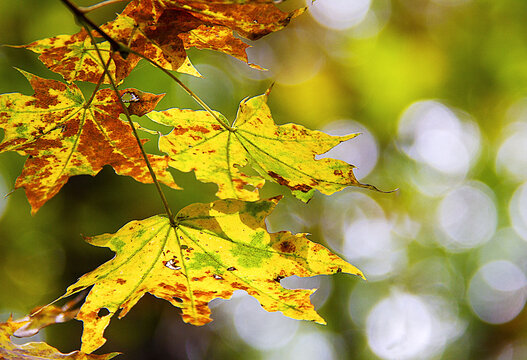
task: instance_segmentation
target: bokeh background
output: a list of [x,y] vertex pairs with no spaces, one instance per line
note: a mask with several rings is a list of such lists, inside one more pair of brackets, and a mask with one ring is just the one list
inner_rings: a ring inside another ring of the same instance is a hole
[[[277,123],[294,122],[335,135],[361,131],[362,135],[339,146],[324,156],[342,159],[356,165],[358,179],[396,193],[383,194],[351,187],[330,197],[317,194],[307,206],[287,195],[269,219],[269,229],[311,233],[310,239],[325,245],[364,271],[369,281],[343,274],[303,279],[293,277],[281,281],[285,287],[320,288],[311,299],[329,325],[323,326],[294,320],[263,311],[255,300],[240,291],[230,301],[216,300],[211,303],[214,322],[199,328],[182,323],[176,308],[147,294],[123,320],[113,319],[106,333],[109,342],[97,352],[123,351],[122,359],[300,359],[304,360],[371,359],[479,359],[519,360],[527,358],[526,269],[527,265],[527,2],[514,0],[317,0],[306,15],[296,19],[287,29],[255,42],[249,52],[250,61],[269,69],[265,72],[252,70],[234,58],[206,51],[190,51],[190,57],[205,78],[180,77],[210,105],[233,120],[240,99],[262,93],[274,81],[269,103]],[[76,176],[33,217],[22,189],[0,200],[0,320],[26,315],[33,307],[47,303],[60,296],[71,282],[114,256],[108,249],[90,247],[80,236],[114,232],[129,221],[163,212],[154,188],[117,175],[107,167],[97,177]],[[75,33],[79,28],[59,1],[0,1],[0,43],[19,45],[50,36]],[[0,50],[0,92],[33,92],[15,66],[49,78],[61,79],[37,61],[34,53],[4,46]],[[123,85],[166,95],[158,110],[176,106],[198,109],[197,105],[163,74],[142,62]],[[172,208],[177,210],[191,203],[214,201],[215,185],[197,183],[193,175],[175,172],[176,179],[187,191],[167,191]],[[45,329],[35,337],[67,352],[80,348],[81,323],[74,320]],[[0,154],[0,194],[9,193],[25,161],[19,154]],[[111,19],[123,4],[96,11],[90,16],[100,24]],[[288,192],[277,186],[265,185],[264,197]],[[288,9],[305,5],[300,1],[290,0],[278,6]],[[147,148],[154,153],[155,140]]]

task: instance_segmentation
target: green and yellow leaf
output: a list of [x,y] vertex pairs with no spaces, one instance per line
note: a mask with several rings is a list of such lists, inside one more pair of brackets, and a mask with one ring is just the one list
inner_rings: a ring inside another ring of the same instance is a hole
[[[29,155],[21,175],[17,179],[15,188],[24,188],[34,214],[47,201],[56,194],[72,175],[96,175],[104,165],[111,165],[118,174],[130,176],[139,182],[152,183],[151,178],[135,138],[128,123],[120,119],[119,115],[123,112],[117,95],[110,89],[99,90],[90,105],[86,105],[86,101],[78,87],[73,84],[67,85],[57,81],[44,79],[23,71],[36,93],[32,97],[16,93],[0,95],[0,126],[5,132],[4,138],[0,144],[0,152],[15,151],[23,155]],[[128,109],[130,113],[140,116],[154,108],[163,96],[139,92],[134,89],[121,90],[121,97],[132,92],[135,96]],[[160,181],[173,188],[178,188],[168,170],[168,160],[166,156],[149,155],[149,159]]]
[[113,353],[102,355],[87,354],[79,351],[76,351],[66,354],[60,352],[46,343],[42,342],[34,342],[18,345],[11,342],[10,337],[18,330],[26,324],[23,322],[16,322],[11,319],[4,323],[0,323],[0,359],[5,360],[23,360],[21,359],[33,360],[109,360],[120,354],[118,353]]
[[[358,134],[343,136],[331,136],[322,132],[309,130],[299,125],[289,124],[278,126],[273,121],[267,102],[268,91],[266,94],[242,101],[238,111],[234,131],[230,131],[221,126],[208,112],[173,108],[162,112],[152,112],[146,115],[155,122],[175,127],[170,133],[159,138],[159,149],[170,156],[170,166],[185,172],[194,171],[197,179],[203,182],[215,182],[219,188],[216,194],[219,198],[235,198],[245,200],[255,200],[259,197],[258,190],[263,184],[264,178],[272,180],[291,189],[292,193],[303,201],[308,201],[317,189],[328,196],[349,186],[355,186],[376,189],[372,186],[358,182],[353,173],[354,166],[342,161],[326,158],[315,161],[315,156],[325,153],[338,144],[353,138]],[[244,173],[242,169],[249,164],[261,176],[250,176]],[[220,113],[216,115],[227,121]]]
[[77,317],[84,322],[81,350],[90,353],[105,343],[103,333],[113,315],[120,309],[119,318],[123,318],[146,292],[166,300],[182,310],[183,320],[194,325],[203,325],[211,321],[208,303],[215,298],[229,299],[235,290],[244,290],[259,301],[264,309],[271,312],[278,311],[291,318],[325,323],[323,319],[316,313],[309,299],[312,290],[297,289],[293,290],[283,288],[280,284],[281,279],[293,275],[304,277],[342,272],[363,276],[359,270],[333,254],[323,246],[307,240],[306,234],[293,234],[289,232],[267,233],[264,219],[274,209],[279,197],[257,202],[245,202],[237,200],[221,200],[208,204],[193,204],[183,209],[177,214],[175,227],[171,227],[169,220],[163,216],[156,216],[140,221],[130,222],[114,234],[106,234],[85,239],[92,245],[109,248],[117,254],[114,258],[81,278],[67,289],[64,298],[93,285]]

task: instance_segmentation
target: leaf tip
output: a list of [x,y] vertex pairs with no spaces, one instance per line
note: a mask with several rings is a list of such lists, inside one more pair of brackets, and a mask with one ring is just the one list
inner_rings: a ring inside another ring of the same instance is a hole
[[269,87],[264,94],[265,97],[267,98],[269,95],[271,91],[274,86],[275,82],[271,83]]
[[15,69],[21,73],[28,81],[32,81],[31,80],[35,75],[20,68],[16,67],[13,68]]

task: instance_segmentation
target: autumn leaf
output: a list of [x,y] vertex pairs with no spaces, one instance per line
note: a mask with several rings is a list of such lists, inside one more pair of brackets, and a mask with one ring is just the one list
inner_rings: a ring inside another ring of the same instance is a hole
[[[245,50],[250,46],[233,35],[233,30],[237,32],[243,37],[254,40],[272,32],[280,30],[286,26],[292,18],[301,14],[304,10],[298,10],[291,13],[284,13],[273,5],[265,4],[241,4],[209,3],[197,1],[175,1],[133,0],[114,21],[105,24],[102,28],[107,34],[117,41],[127,44],[132,49],[144,55],[166,69],[198,75],[191,67],[186,54],[186,50],[192,47],[219,51],[230,55],[243,61],[249,62]],[[258,65],[249,64],[258,69]]]
[[[152,121],[175,127],[168,135],[160,136],[159,149],[170,156],[170,166],[185,172],[194,171],[199,182],[215,182],[219,186],[216,195],[220,198],[236,198],[244,200],[258,200],[258,190],[266,178],[288,187],[297,198],[307,202],[313,195],[315,190],[330,195],[348,186],[356,186],[377,189],[373,186],[359,183],[353,173],[354,166],[339,160],[325,158],[315,161],[315,156],[325,153],[338,144],[353,138],[358,134],[343,136],[331,136],[319,131],[313,131],[296,124],[275,125],[267,104],[268,91],[266,94],[241,101],[235,123],[235,129],[230,131],[221,126],[208,112],[173,108],[165,111],[146,114]],[[242,171],[248,164],[261,175],[249,176]],[[221,114],[215,113],[226,123],[228,122]]]
[[67,354],[60,353],[58,350],[43,342],[34,342],[18,345],[11,342],[10,337],[26,323],[22,322],[16,322],[11,319],[4,323],[0,323],[0,359],[5,360],[22,360],[20,359],[35,360],[56,360],[106,360],[111,359],[120,354],[118,353],[113,353],[102,355],[87,354],[79,351],[75,351]]
[[288,232],[268,233],[263,219],[274,209],[279,197],[257,202],[245,202],[237,200],[221,200],[208,204],[193,204],[181,210],[176,217],[177,227],[171,228],[168,217],[155,216],[145,220],[130,222],[114,234],[106,234],[85,239],[92,245],[109,248],[117,254],[114,258],[93,271],[83,276],[74,284],[69,287],[63,297],[69,296],[88,287],[93,286],[77,317],[84,322],[81,351],[92,352],[105,343],[103,333],[113,315],[120,310],[119,318],[124,317],[143,295],[148,292],[171,303],[182,310],[183,320],[194,325],[203,325],[211,321],[208,303],[215,298],[229,299],[235,290],[244,290],[259,301],[264,309],[271,312],[278,311],[291,318],[325,323],[323,319],[316,313],[309,299],[312,290],[292,290],[283,288],[280,284],[281,279],[293,275],[304,277],[342,272],[363,276],[359,270],[338,257],[322,246],[308,240],[305,234],[292,234]]
[[35,335],[43,328],[53,324],[62,323],[72,320],[77,314],[79,310],[78,303],[85,297],[81,294],[61,307],[50,305],[43,307],[39,307],[32,310],[29,315],[21,319],[15,321],[24,323],[24,325],[16,330],[13,335],[16,337],[29,337]]
[[[52,71],[61,74],[67,82],[82,81],[97,83],[100,79],[104,72],[104,68],[100,61],[96,49],[86,31],[83,30],[73,35],[59,35],[55,37],[39,40],[26,45],[12,47],[25,48],[34,52],[40,54],[39,59]],[[119,83],[130,74],[131,70],[136,66],[140,59],[136,57],[125,60],[117,53],[110,54],[110,44],[106,42],[98,44],[104,63],[108,62],[109,56],[113,57],[108,66],[108,70],[113,78]],[[103,83],[110,83],[107,77]]]
[[[177,36],[181,33],[190,30],[194,25],[190,24],[187,18],[168,19],[162,16],[164,10],[153,0],[132,0],[116,19],[100,27],[103,31],[116,41],[126,45],[131,49],[143,55],[168,70],[172,70],[196,76],[200,76],[199,72],[194,68],[187,56],[182,40]],[[130,54],[127,59],[135,65],[141,59],[136,54]]]
[[[132,50],[150,59],[165,69],[196,76],[201,76],[191,63],[186,53],[188,48],[208,49],[222,52],[248,63],[246,50],[249,46],[233,34],[233,30],[247,39],[255,40],[272,32],[283,29],[295,17],[304,12],[304,8],[288,13],[281,11],[268,1],[216,1],[212,2],[202,1],[170,0],[132,0],[116,19],[101,26],[102,30],[114,40],[127,46]],[[84,29],[74,35],[63,35],[42,39],[29,44],[15,47],[25,48],[39,54],[39,58],[49,69],[62,75],[67,82],[84,81],[97,83],[104,72],[104,67],[88,34]],[[110,74],[120,83],[140,61],[141,57],[132,53],[124,60],[119,53],[113,53],[107,40],[97,44],[102,54],[105,63],[111,58],[109,65]],[[101,38],[97,32],[93,30],[93,36]],[[110,83],[106,77],[103,83]],[[248,64],[259,69],[258,65]]]
[[224,26],[235,31],[241,36],[247,39],[256,40],[272,32],[276,32],[287,26],[292,19],[302,14],[307,9],[301,8],[288,13],[282,11],[272,4],[267,1],[246,1],[242,3],[230,1],[215,1],[211,2],[207,1],[185,0],[156,0],[166,8],[177,8],[187,11],[200,20],[214,24]]
[[[118,174],[130,176],[143,183],[152,183],[151,178],[135,138],[128,123],[120,119],[119,115],[123,112],[116,95],[111,89],[102,89],[97,92],[92,102],[88,105],[78,87],[72,84],[67,85],[57,81],[44,79],[21,70],[36,91],[32,97],[16,93],[0,95],[0,126],[5,132],[4,138],[0,145],[0,152],[15,151],[23,155],[29,155],[21,174],[16,181],[15,188],[24,188],[34,213],[48,200],[56,194],[71,176],[84,174],[95,176],[106,165],[111,165]],[[140,116],[154,108],[162,96],[140,92],[134,89],[121,90],[121,96],[132,92],[137,98],[129,104],[129,113]],[[164,156],[150,155],[149,159],[160,181],[173,188],[178,188],[168,170],[168,159]]]

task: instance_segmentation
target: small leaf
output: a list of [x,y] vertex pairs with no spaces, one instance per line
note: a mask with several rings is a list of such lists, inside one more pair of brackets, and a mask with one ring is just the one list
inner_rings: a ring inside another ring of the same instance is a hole
[[23,322],[15,322],[10,319],[4,323],[0,323],[0,359],[5,360],[20,360],[24,359],[31,360],[97,360],[106,360],[111,359],[120,354],[118,353],[113,353],[102,355],[87,354],[82,352],[76,351],[66,354],[60,353],[57,349],[52,347],[46,343],[42,342],[33,342],[20,345],[14,344],[10,341],[10,337],[18,330],[26,324]]
[[[235,131],[229,131],[220,126],[210,114],[204,111],[183,110],[175,108],[160,112],[151,112],[147,116],[155,122],[175,127],[170,134],[160,137],[159,148],[170,156],[170,166],[185,172],[193,170],[200,181],[217,183],[219,189],[216,195],[220,198],[236,198],[244,200],[257,200],[258,190],[263,184],[265,178],[288,187],[296,197],[306,202],[313,196],[315,189],[325,194],[330,195],[349,186],[358,186],[377,190],[373,186],[359,183],[353,173],[354,166],[339,160],[326,158],[315,161],[315,156],[326,152],[341,142],[354,138],[357,134],[342,136],[331,136],[319,131],[309,130],[299,125],[289,124],[278,126],[274,123],[268,106],[266,94],[242,101],[237,114]],[[249,165],[260,174],[260,177],[250,176],[244,173],[241,169]],[[246,189],[249,185],[255,189]],[[221,114],[216,114],[221,117],[227,122]]]
[[106,234],[85,239],[92,245],[109,248],[116,253],[115,257],[95,270],[83,276],[74,284],[69,287],[63,297],[68,296],[93,285],[77,317],[84,322],[81,350],[91,353],[105,343],[103,333],[113,315],[120,309],[119,319],[124,317],[143,295],[148,292],[171,303],[182,310],[183,320],[194,325],[203,325],[212,321],[207,303],[216,298],[229,299],[235,290],[244,290],[257,299],[268,312],[280,311],[288,317],[325,323],[323,319],[316,313],[308,297],[313,291],[300,289],[292,290],[283,288],[280,284],[280,279],[293,275],[304,277],[342,272],[363,276],[359,270],[341,259],[322,246],[308,240],[305,234],[293,234],[289,232],[267,233],[264,218],[274,209],[279,198],[255,202],[245,202],[237,200],[221,200],[208,204],[193,204],[181,210],[177,216],[177,226],[172,228],[167,217],[155,216],[145,220],[130,222],[114,234]]
[[[84,174],[94,176],[106,165],[111,165],[118,174],[130,176],[143,183],[152,183],[151,178],[135,138],[128,123],[120,119],[119,115],[123,112],[116,94],[110,89],[99,89],[89,107],[77,86],[64,84],[54,80],[47,80],[21,70],[36,91],[33,96],[18,94],[8,94],[0,95],[0,128],[5,129],[5,136],[0,145],[0,153],[6,151],[15,151],[23,155],[29,155],[21,175],[17,179],[15,188],[24,188],[34,213],[48,200],[58,192],[71,176]],[[133,93],[141,99],[129,105],[129,112],[140,116],[154,108],[163,95],[146,94],[134,89],[121,90],[121,96],[128,93]],[[149,155],[149,159],[160,181],[173,188],[178,188],[168,170],[168,160],[166,156]]]

